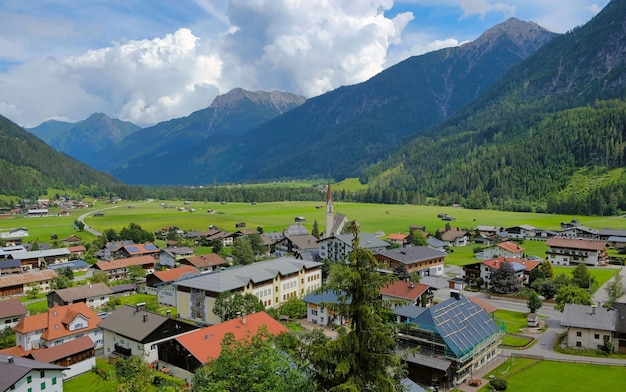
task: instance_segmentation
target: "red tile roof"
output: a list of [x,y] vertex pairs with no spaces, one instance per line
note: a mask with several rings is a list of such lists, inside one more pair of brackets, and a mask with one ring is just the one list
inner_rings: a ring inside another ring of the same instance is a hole
[[16,357],[23,357],[28,354],[27,353],[21,346],[16,346],[7,348],[0,350],[0,354],[10,355]]
[[183,274],[192,274],[196,275],[200,273],[192,266],[185,265],[180,267],[172,269],[160,271],[155,271],[154,274],[160,281],[165,282],[169,282],[174,281],[180,279]]
[[408,236],[408,234],[395,233],[391,233],[387,238],[389,240],[401,241],[405,240]]
[[131,265],[138,265],[145,266],[154,265],[155,259],[151,256],[147,255],[145,256],[141,256],[122,259],[113,260],[109,261],[100,261],[95,264],[98,270],[105,271],[129,267]]
[[27,310],[21,302],[20,300],[16,299],[6,300],[0,301],[0,318],[12,317],[14,316],[23,315],[27,314]]
[[[40,337],[45,340],[52,340],[82,332],[90,331],[96,328],[101,319],[94,310],[90,309],[84,302],[79,302],[73,304],[62,306],[56,306],[41,314],[25,317],[13,328],[17,332],[22,333],[26,333],[42,329],[45,330]],[[68,324],[72,322],[79,314],[88,319],[88,323],[87,327],[79,330],[71,331],[68,330]]]
[[17,274],[13,274],[0,276],[0,288],[12,286],[22,284],[27,285],[34,282],[38,282],[47,281],[51,280],[57,276],[57,274],[54,270],[48,269],[43,270],[35,271]]
[[203,268],[224,265],[228,262],[218,255],[214,253],[209,254],[201,255],[197,256],[193,256],[185,257],[184,260],[188,261],[192,265],[197,268]]
[[525,249],[521,247],[516,243],[512,241],[508,241],[497,244],[497,245],[503,249],[512,253],[516,253],[523,252]]
[[402,281],[397,281],[386,287],[381,288],[381,294],[409,300],[414,300],[418,298],[425,292],[428,290],[429,286],[427,285]]
[[48,348],[35,350],[31,350],[28,354],[35,360],[49,363],[57,360],[66,358],[72,355],[77,354],[95,347],[95,345],[89,336],[84,336],[65,343]]
[[246,323],[244,324],[241,317],[208,327],[176,337],[176,340],[183,346],[199,361],[204,364],[215,358],[219,357],[222,348],[221,343],[226,333],[233,333],[236,340],[241,340],[248,339],[256,334],[261,326],[265,325],[269,333],[276,336],[284,332],[289,332],[287,328],[264,312],[259,312],[246,316]]
[[574,249],[579,249],[601,251],[606,249],[606,241],[597,241],[581,239],[577,239],[561,238],[553,237],[546,240],[546,245],[554,247],[558,247]]
[[495,306],[490,304],[485,301],[481,300],[481,299],[474,296],[470,296],[472,297],[467,297],[469,300],[473,302],[479,306],[489,314],[493,313],[499,309]]
[[78,246],[73,246],[67,247],[68,250],[73,253],[78,252],[84,252],[86,251],[86,247],[82,245],[76,245]]
[[524,265],[526,267],[525,270],[530,271],[539,265],[542,261],[524,260],[526,259],[507,257],[499,257],[491,260],[483,261],[482,264],[486,265],[493,269],[499,269],[503,262],[516,263]]

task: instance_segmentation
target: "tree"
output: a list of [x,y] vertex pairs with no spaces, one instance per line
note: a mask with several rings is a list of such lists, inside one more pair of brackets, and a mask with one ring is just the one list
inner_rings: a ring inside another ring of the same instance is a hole
[[594,281],[594,278],[590,274],[585,264],[579,263],[572,273],[572,284],[573,284],[581,288],[588,289],[590,288]]
[[608,299],[607,306],[612,306],[613,302],[623,295],[624,293],[622,278],[621,273],[617,273],[611,281],[608,282],[605,289],[608,295]]
[[539,296],[536,292],[533,291],[529,297],[527,303],[530,313],[536,313],[538,309],[540,309],[543,304],[543,303]]
[[522,286],[520,281],[516,275],[511,263],[505,261],[500,263],[500,267],[492,270],[490,277],[491,287],[491,292],[502,294],[511,294],[519,292]]
[[338,338],[329,341],[318,334],[304,338],[303,354],[309,363],[313,378],[318,384],[320,390],[348,391],[391,391],[402,390],[400,382],[406,371],[395,351],[397,345],[393,327],[383,322],[383,314],[390,304],[380,299],[380,289],[389,284],[395,279],[393,275],[380,275],[376,269],[378,265],[370,250],[358,247],[360,242],[358,226],[355,222],[351,222],[349,229],[354,235],[353,250],[349,253],[347,263],[340,263],[332,265],[327,288],[338,296],[339,303],[326,305],[329,309],[351,321],[348,332],[341,328]]
[[37,296],[40,290],[39,287],[40,286],[36,283],[31,283],[28,285],[29,289],[28,292],[26,294],[27,297],[33,299],[37,298]]
[[320,236],[319,225],[317,221],[318,220],[314,220],[314,221],[311,234],[318,239],[320,239]]
[[253,252],[255,258],[259,256],[264,254],[266,250],[265,246],[261,237],[259,234],[252,234],[248,236],[247,237]]
[[410,236],[411,234],[411,243],[415,246],[427,246],[426,238],[422,232],[421,230],[417,229],[411,231]]
[[305,302],[300,299],[296,297],[290,297],[287,301],[280,305],[280,313],[287,316],[291,318],[296,318],[303,314],[306,314],[307,310],[307,306]]
[[554,275],[552,264],[549,260],[545,259],[539,266],[539,267],[546,279],[551,279]]
[[102,271],[94,271],[90,279],[91,283],[103,283],[108,284],[109,280],[109,276],[104,272]]
[[85,226],[84,222],[80,221],[81,220],[76,220],[74,223],[75,226],[78,231],[83,231]]
[[530,271],[529,276],[529,284],[531,287],[533,283],[537,280],[543,280],[547,279],[542,269],[538,268],[535,268]]
[[566,303],[574,304],[591,305],[591,297],[590,293],[586,290],[576,286],[570,285],[560,287],[555,298],[555,309],[562,312],[564,308]]
[[115,370],[117,381],[117,391],[124,392],[144,392],[149,391],[154,376],[152,371],[142,357],[138,356],[131,356],[126,359],[120,358],[115,363]]
[[266,327],[262,326],[256,335],[239,340],[235,340],[233,333],[227,333],[221,344],[222,348],[219,357],[207,365],[199,368],[194,375],[192,391],[197,392],[227,392],[264,392],[268,391],[287,392],[315,392],[315,387],[306,373],[293,366],[293,362],[285,353],[278,350],[274,347],[274,337],[268,332]]
[[72,287],[72,281],[62,274],[60,274],[53,278],[53,279],[51,283],[51,287],[55,290],[59,290],[67,288]]
[[62,275],[68,278],[70,281],[74,279],[74,271],[69,267],[65,267],[58,270],[59,275]]
[[553,299],[557,292],[558,288],[555,283],[551,280],[545,279],[539,279],[534,282],[531,286],[535,291],[542,295],[545,299],[549,300]]
[[214,239],[209,242],[209,246],[211,246],[212,250],[213,253],[218,254],[219,254],[223,247],[222,241],[219,239]]
[[552,281],[555,285],[557,289],[557,290],[564,286],[571,285],[572,283],[571,278],[567,275],[564,273],[560,273],[554,277]]
[[139,265],[130,265],[128,268],[128,273],[129,279],[133,282],[135,282],[140,279],[146,276],[147,274],[145,270]]
[[225,291],[217,296],[213,309],[213,313],[221,319],[221,321],[225,321],[233,319],[244,313],[249,314],[264,310],[264,306],[258,298],[252,294],[248,293],[244,295],[237,293],[233,294],[229,291]]
[[249,241],[244,238],[240,237],[234,241],[232,251],[232,255],[233,261],[235,265],[249,265],[255,261],[254,253]]
[[12,328],[0,328],[0,349],[4,349],[6,348],[13,347],[16,345],[16,341],[15,332]]

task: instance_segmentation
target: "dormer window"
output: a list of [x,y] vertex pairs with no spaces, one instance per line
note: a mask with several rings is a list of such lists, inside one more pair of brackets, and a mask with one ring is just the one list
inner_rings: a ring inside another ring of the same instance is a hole
[[75,327],[74,329],[78,329],[83,328],[83,324],[81,323],[77,323],[76,322]]

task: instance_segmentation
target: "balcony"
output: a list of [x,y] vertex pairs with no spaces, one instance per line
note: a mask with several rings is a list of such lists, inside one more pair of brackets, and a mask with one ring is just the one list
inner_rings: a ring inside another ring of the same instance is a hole
[[132,353],[130,348],[126,348],[117,344],[115,344],[114,347],[114,351],[119,354],[125,357],[129,357],[133,354]]

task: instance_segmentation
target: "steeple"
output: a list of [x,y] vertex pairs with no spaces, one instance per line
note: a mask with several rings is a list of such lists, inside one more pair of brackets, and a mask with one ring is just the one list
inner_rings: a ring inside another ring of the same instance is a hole
[[324,235],[324,239],[329,237],[334,233],[332,233],[334,222],[333,200],[330,180],[329,179],[327,188],[326,205],[326,225]]

